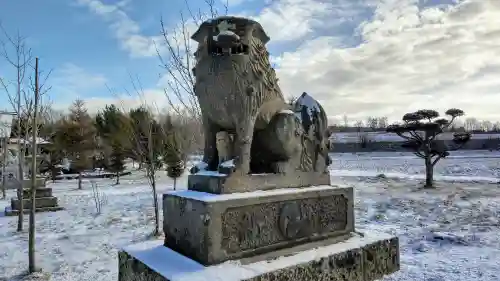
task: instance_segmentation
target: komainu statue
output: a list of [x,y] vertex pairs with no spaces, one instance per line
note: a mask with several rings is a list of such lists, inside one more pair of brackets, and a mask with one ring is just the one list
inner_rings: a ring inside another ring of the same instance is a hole
[[[205,138],[203,161],[207,170],[214,171],[218,170],[220,164],[217,146],[217,134],[224,131],[234,143],[224,152],[231,151],[235,166],[233,173],[242,175],[267,173],[280,174],[299,172],[314,172],[325,173],[330,160],[328,156],[327,117],[323,107],[305,92],[291,105],[286,102],[278,84],[276,74],[269,61],[269,54],[265,46],[270,39],[258,22],[249,19],[237,17],[220,17],[203,23],[191,38],[199,43],[195,53],[196,63],[193,72],[196,78],[194,89],[201,108]],[[192,172],[200,170],[195,167]]]

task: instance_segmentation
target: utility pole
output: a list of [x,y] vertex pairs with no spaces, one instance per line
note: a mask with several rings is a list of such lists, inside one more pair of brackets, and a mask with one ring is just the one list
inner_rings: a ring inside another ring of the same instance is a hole
[[[2,133],[4,137],[3,140],[2,147],[3,149],[2,156],[2,199],[6,199],[6,178],[7,180],[6,173],[6,168],[8,157],[7,159],[7,154],[8,150],[7,149],[9,134],[7,129],[6,128],[2,128]],[[0,115],[8,115],[13,116],[17,114],[13,112],[1,111],[0,111]],[[9,126],[13,124],[9,124],[8,126]]]
[[34,100],[34,104],[32,126],[32,152],[31,175],[31,193],[30,191],[31,199],[31,205],[29,219],[29,273],[32,273],[36,271],[35,254],[35,224],[36,192],[36,187],[37,153],[37,125],[39,97],[39,77],[38,64],[39,60],[37,56],[35,59],[35,81]]

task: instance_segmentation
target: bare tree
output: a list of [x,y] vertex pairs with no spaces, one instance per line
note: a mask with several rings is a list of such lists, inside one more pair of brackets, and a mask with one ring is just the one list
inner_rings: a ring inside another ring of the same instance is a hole
[[38,65],[39,61],[38,56],[35,60],[35,78],[34,101],[33,109],[32,126],[32,140],[31,144],[32,148],[31,176],[31,190],[30,194],[31,198],[31,205],[29,219],[29,246],[28,250],[29,258],[29,273],[33,273],[36,271],[35,250],[35,230],[36,192],[36,183],[37,175],[36,177],[37,165],[37,134],[38,130],[37,127],[38,108],[40,96],[39,89],[39,71]]
[[480,122],[480,126],[481,130],[485,132],[489,132],[491,131],[493,127],[493,123],[491,121],[485,120]]
[[[6,199],[6,180],[7,182],[6,168],[8,161],[8,148],[7,150],[9,136],[10,134],[10,128],[12,124],[12,120],[9,117],[7,123],[4,123],[0,118],[0,120],[4,124],[0,124],[3,128],[2,127],[0,132],[3,137],[2,148],[2,199]],[[8,115],[12,117],[16,114],[12,112],[0,111],[0,116],[4,115]]]
[[[138,96],[142,101],[142,105],[125,113],[125,109],[122,104],[123,113],[128,117],[128,123],[125,128],[129,137],[129,148],[139,163],[144,165],[146,177],[152,189],[155,224],[153,235],[157,236],[160,234],[159,209],[157,190],[157,170],[161,168],[162,164],[159,158],[160,154],[158,150],[160,147],[162,138],[159,134],[161,133],[161,127],[154,117],[151,110],[147,105],[144,96],[144,91],[141,83],[138,77],[133,78],[130,74],[130,80],[134,91],[134,95]],[[109,91],[113,93],[112,89],[108,88]],[[131,96],[132,93],[127,91]]]
[[102,208],[107,201],[106,195],[102,192],[99,190],[99,186],[98,185],[95,181],[91,181],[92,191],[92,193],[96,209],[96,215],[100,215],[102,212]]
[[349,123],[347,115],[343,115],[343,124],[346,129],[349,125]]
[[[152,235],[160,235],[159,214],[159,208],[157,190],[157,173],[163,166],[167,132],[168,128],[162,124],[160,111],[154,102],[151,106],[148,106],[145,99],[144,90],[138,77],[130,75],[130,79],[133,90],[133,93],[127,92],[140,98],[142,104],[137,108],[123,113],[127,114],[129,122],[126,128],[129,139],[129,147],[132,153],[140,163],[144,165],[146,178],[147,178],[152,190],[155,221],[155,228]],[[200,120],[193,117],[188,109],[172,108],[173,113],[170,120],[176,124],[175,128],[180,128],[177,135],[179,139],[180,147],[178,147],[181,155],[185,155],[199,148],[200,140],[198,136],[201,128],[197,122]],[[121,110],[125,111],[123,105]],[[108,88],[110,92],[114,91]],[[182,162],[186,162],[184,158]]]
[[[13,81],[9,81],[3,78],[0,79],[1,86],[7,94],[10,101],[17,116],[17,132],[21,132],[21,116],[23,115],[22,98],[23,92],[25,91],[26,75],[26,71],[33,58],[32,55],[31,50],[26,44],[26,38],[21,36],[18,31],[16,37],[10,36],[3,27],[4,26],[0,25],[0,31],[5,39],[0,41],[1,49],[1,54],[6,61],[15,69],[16,77]],[[23,186],[24,178],[23,167],[24,163],[25,145],[18,136],[18,181],[20,185],[17,191],[17,195],[19,202],[20,213],[18,211],[18,218],[17,231],[23,231],[23,211],[24,206],[23,199]]]
[[130,130],[130,136],[131,148],[134,154],[136,154],[145,167],[146,177],[152,189],[155,224],[154,235],[159,235],[160,231],[159,224],[159,209],[157,191],[157,171],[162,165],[158,149],[160,145],[154,141],[162,139],[162,137],[157,135],[160,133],[159,128],[159,124],[154,120],[150,111],[145,107],[140,107],[135,112],[131,110],[129,117],[131,122],[129,126]]
[[367,133],[362,132],[363,125],[364,127],[363,121],[359,120],[357,121],[356,121],[354,125],[356,129],[357,133],[357,137],[359,145],[362,148],[366,148],[368,143]]
[[381,129],[385,129],[388,125],[388,117],[384,117],[386,116],[378,118],[378,128]]
[[2,134],[4,137],[2,143],[2,199],[6,199],[6,178],[7,180],[6,173],[6,169],[8,158],[7,154],[8,152],[7,148],[8,142],[8,135],[2,132]]
[[468,117],[470,118],[466,118],[464,124],[465,130],[469,132],[474,131],[479,129],[479,123],[477,119],[473,117]]
[[364,125],[362,121],[361,120],[357,120],[359,121],[356,121],[354,125],[357,131],[357,132],[361,132],[361,128],[362,129]]
[[375,131],[377,129],[378,123],[378,118],[374,117],[368,117],[366,121],[366,126],[367,126],[373,130],[371,131]]
[[216,0],[204,0],[208,8],[208,12],[205,13],[200,10],[196,12],[191,8],[187,0],[184,1],[188,12],[188,16],[181,12],[180,15],[180,23],[172,28],[167,28],[162,18],[161,21],[161,34],[163,38],[161,46],[157,46],[157,52],[161,65],[167,73],[166,78],[167,87],[164,90],[165,95],[173,111],[179,115],[185,115],[186,111],[191,116],[200,120],[200,109],[197,98],[194,93],[195,75],[193,68],[195,64],[193,43],[189,31],[189,26],[199,26],[201,23],[209,18],[213,18],[228,12],[228,3],[223,4],[223,13],[216,6]]

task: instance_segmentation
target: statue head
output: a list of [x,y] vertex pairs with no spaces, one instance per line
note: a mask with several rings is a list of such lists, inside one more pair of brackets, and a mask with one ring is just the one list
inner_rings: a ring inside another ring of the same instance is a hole
[[257,22],[253,20],[241,17],[223,16],[203,22],[191,38],[198,42],[198,48],[195,54],[198,60],[205,58],[223,58],[228,56],[243,55],[250,55],[251,49],[257,40],[264,46],[270,39],[264,31],[261,25]]

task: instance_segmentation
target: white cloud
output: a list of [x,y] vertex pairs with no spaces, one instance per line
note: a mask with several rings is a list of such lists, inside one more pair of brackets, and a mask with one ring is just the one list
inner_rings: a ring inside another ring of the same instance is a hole
[[304,43],[295,51],[283,53],[276,58],[281,87],[285,94],[297,95],[305,90],[323,102],[329,115],[348,115],[355,118],[363,118],[371,115],[388,116],[392,119],[399,119],[405,112],[422,108],[435,108],[441,110],[451,107],[458,107],[464,109],[467,115],[500,120],[500,113],[495,108],[500,98],[500,3],[496,0],[465,0],[456,5],[441,5],[437,7],[422,7],[418,0],[380,0],[377,6],[373,18],[360,24],[357,31],[363,42],[358,46],[346,48],[339,47],[338,40],[343,38],[339,35],[317,37]]
[[117,106],[120,110],[128,111],[133,108],[136,108],[143,105],[151,108],[154,112],[156,111],[161,112],[169,106],[168,101],[165,96],[163,90],[153,89],[145,89],[139,94],[135,92],[125,93],[119,93],[113,94],[107,97],[96,97],[86,98],[85,102],[90,114],[96,113],[106,105],[109,104],[113,104]]
[[91,73],[76,65],[72,63],[66,63],[59,68],[55,70],[55,77],[51,79],[51,83],[58,85],[62,83],[67,88],[71,90],[85,90],[94,88],[104,86],[107,81],[106,77],[101,74],[95,74]]
[[[392,120],[398,119],[406,112],[422,108],[433,108],[443,111],[451,106],[464,109],[469,116],[500,120],[500,114],[495,107],[500,99],[500,34],[500,1],[496,0],[334,0],[330,1],[312,0],[275,0],[270,2],[258,13],[251,16],[261,22],[273,42],[279,42],[280,52],[275,52],[271,60],[276,64],[281,87],[285,95],[297,95],[306,91],[321,101],[330,116],[338,118],[345,114],[352,119],[363,119],[369,116],[387,116]],[[154,37],[142,35],[139,26],[118,6],[106,5],[97,0],[78,0],[108,21],[123,47],[132,54],[144,56],[153,55],[151,44]],[[163,92],[153,89],[150,93],[163,104]],[[298,46],[282,53],[284,47]],[[240,11],[241,15],[250,15],[249,11]],[[189,30],[194,31],[194,24]]]
[[[137,108],[139,106],[146,106],[150,108],[155,112],[162,112],[169,107],[168,101],[162,89],[151,88],[153,89],[145,89],[138,93],[132,90],[123,90],[114,92],[114,90],[107,95],[101,95],[97,96],[87,95],[85,97],[77,96],[71,99],[61,99],[53,101],[52,106],[54,109],[59,110],[66,111],[74,100],[77,98],[81,98],[85,101],[85,105],[90,114],[95,114],[107,105],[114,104],[121,110],[128,111],[133,108]],[[105,89],[103,90],[107,91],[109,90]]]
[[254,18],[261,23],[273,41],[290,41],[299,39],[312,31],[315,26],[321,24],[320,20],[329,14],[329,7],[330,5],[325,2],[305,0],[282,0],[274,2],[270,5],[262,10],[259,15]]
[[65,110],[72,102],[78,98],[84,98],[90,94],[96,94],[97,90],[101,95],[106,89],[106,83],[108,83],[108,79],[102,74],[88,72],[84,69],[72,63],[67,63],[55,69],[55,70],[47,82],[48,86],[52,86],[48,94],[48,98],[47,102],[50,102],[55,109],[60,110]]
[[265,8],[260,11],[258,15],[254,15],[253,18],[260,22],[274,42],[288,42],[301,39],[308,35],[313,34],[319,30],[331,30],[344,23],[349,22],[361,16],[367,8],[373,6],[375,0],[338,0],[334,1],[312,0],[273,0]]
[[111,82],[102,74],[91,73],[80,67],[71,63],[67,63],[56,69],[52,77],[50,78],[49,83],[52,88],[49,93],[51,105],[54,109],[66,111],[74,100],[79,99],[83,99],[90,114],[96,113],[107,104],[114,104],[118,107],[127,111],[141,105],[145,105],[160,111],[168,107],[168,101],[162,89],[157,87],[142,89],[142,86],[138,80],[134,80],[126,89],[110,89],[107,84]]
[[126,51],[133,57],[151,57],[157,55],[155,44],[155,41],[160,41],[161,37],[156,35],[154,36],[148,36],[141,34],[140,26],[128,16],[124,9],[125,9],[130,1],[127,0],[121,1],[115,4],[106,4],[99,0],[76,0],[77,4],[88,8],[93,13],[100,17],[108,23],[111,30],[120,43],[122,48]]

